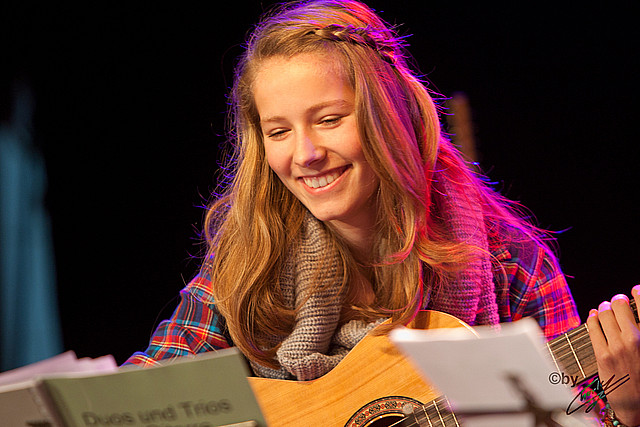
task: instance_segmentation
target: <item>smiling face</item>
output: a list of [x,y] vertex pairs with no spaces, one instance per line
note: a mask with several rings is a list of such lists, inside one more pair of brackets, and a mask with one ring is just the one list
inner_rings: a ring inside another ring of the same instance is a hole
[[338,231],[355,228],[370,231],[376,220],[375,194],[380,181],[364,156],[356,121],[354,92],[328,56],[301,54],[290,58],[276,57],[265,60],[256,75],[253,86],[253,94],[259,115],[267,161],[286,187],[320,220],[332,223]]

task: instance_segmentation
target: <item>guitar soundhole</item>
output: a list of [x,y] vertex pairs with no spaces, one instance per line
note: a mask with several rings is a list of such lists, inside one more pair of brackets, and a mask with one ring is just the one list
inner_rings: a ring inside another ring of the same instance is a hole
[[403,424],[396,424],[404,418],[403,416],[394,415],[390,415],[378,419],[366,424],[366,427],[388,427],[393,425],[397,426],[401,426]]
[[396,424],[404,419],[403,410],[407,405],[419,408],[423,404],[414,399],[403,396],[390,396],[375,400],[365,405],[354,414],[345,425],[345,427],[388,427],[392,425],[402,426],[402,423]]

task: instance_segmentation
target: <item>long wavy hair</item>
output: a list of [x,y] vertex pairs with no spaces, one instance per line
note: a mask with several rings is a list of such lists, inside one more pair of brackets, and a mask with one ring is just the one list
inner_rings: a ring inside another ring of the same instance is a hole
[[[232,340],[250,359],[267,366],[277,367],[272,337],[285,337],[293,330],[296,307],[287,307],[281,297],[279,278],[285,260],[301,231],[306,209],[271,170],[266,160],[259,117],[253,95],[253,81],[263,62],[274,57],[292,58],[303,53],[321,54],[334,60],[355,93],[356,118],[365,157],[379,178],[376,257],[370,265],[375,302],[371,306],[353,302],[347,291],[345,301],[366,318],[391,317],[391,326],[408,322],[422,306],[424,291],[438,289],[446,292],[446,286],[478,250],[448,237],[434,192],[434,174],[481,201],[487,224],[504,224],[524,231],[524,235],[539,241],[540,231],[524,219],[508,201],[485,184],[464,161],[456,148],[442,133],[437,103],[424,83],[410,67],[402,39],[370,7],[352,0],[318,0],[287,3],[266,14],[250,35],[245,52],[239,59],[231,95],[230,124],[233,153],[226,168],[229,180],[222,194],[209,207],[205,223],[208,246],[207,260],[203,267],[211,276],[216,305],[224,317]],[[330,243],[338,254],[342,265],[345,290],[361,268],[339,237],[327,226]],[[317,265],[318,275],[327,266]]]

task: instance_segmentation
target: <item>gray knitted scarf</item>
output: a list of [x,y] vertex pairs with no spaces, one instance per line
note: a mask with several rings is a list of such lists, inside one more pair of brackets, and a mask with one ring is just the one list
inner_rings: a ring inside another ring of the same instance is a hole
[[[294,253],[290,254],[285,263],[280,281],[284,299],[290,308],[299,307],[293,332],[281,343],[276,356],[282,368],[275,370],[252,362],[252,367],[257,375],[270,378],[308,380],[318,378],[331,370],[366,334],[384,320],[367,324],[360,320],[355,320],[338,327],[341,309],[341,297],[340,293],[342,274],[338,253],[330,253],[327,232],[322,224],[309,213],[305,219],[302,235]],[[466,194],[459,194],[446,180],[436,183],[437,195],[436,204],[454,239],[481,248],[488,255],[473,260],[450,286],[425,298],[424,307],[449,313],[470,324],[490,324],[497,325],[499,321],[485,226],[480,202]],[[314,274],[313,266],[330,256],[336,261],[324,273],[319,287]]]

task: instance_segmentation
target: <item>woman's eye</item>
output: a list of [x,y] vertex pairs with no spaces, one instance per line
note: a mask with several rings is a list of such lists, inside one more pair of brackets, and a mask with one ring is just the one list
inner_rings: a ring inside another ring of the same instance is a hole
[[281,138],[285,135],[286,131],[286,130],[282,129],[284,130],[278,130],[272,131],[267,134],[267,137],[271,139],[276,139]]
[[322,119],[320,123],[326,125],[334,125],[339,123],[342,118],[343,117],[337,116],[332,116],[324,119]]

